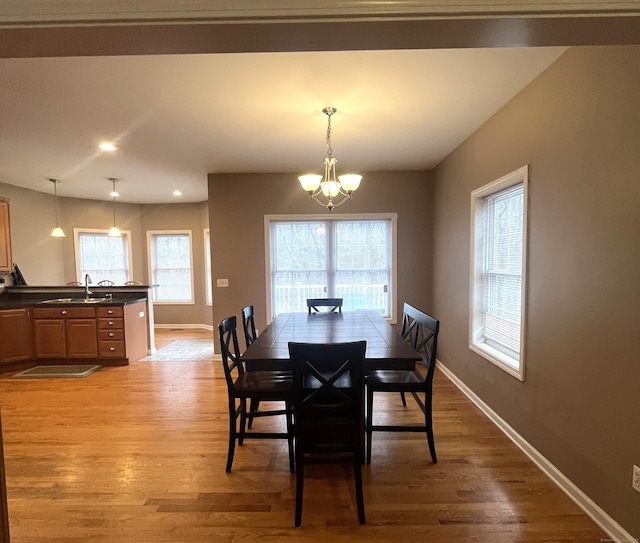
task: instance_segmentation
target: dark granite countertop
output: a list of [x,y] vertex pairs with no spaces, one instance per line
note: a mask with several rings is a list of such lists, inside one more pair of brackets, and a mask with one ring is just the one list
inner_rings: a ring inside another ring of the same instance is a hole
[[[7,287],[0,297],[0,310],[19,309],[37,307],[60,307],[64,306],[85,307],[93,307],[123,305],[147,301],[149,286],[143,286],[99,287],[91,285],[90,289],[92,293],[89,298],[97,301],[85,302],[85,287],[71,286],[52,287],[48,286],[35,286]],[[58,300],[51,303],[50,300]]]

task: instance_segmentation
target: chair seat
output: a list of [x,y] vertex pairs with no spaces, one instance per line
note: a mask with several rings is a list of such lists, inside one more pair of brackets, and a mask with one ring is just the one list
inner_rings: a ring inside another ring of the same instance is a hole
[[254,396],[260,395],[265,397],[286,395],[292,393],[293,384],[292,373],[284,371],[253,371],[241,373],[234,384],[237,394],[240,395],[247,392]]
[[423,391],[425,388],[425,378],[419,371],[413,370],[378,370],[366,375],[365,380],[366,385],[377,390],[395,392],[400,392]]

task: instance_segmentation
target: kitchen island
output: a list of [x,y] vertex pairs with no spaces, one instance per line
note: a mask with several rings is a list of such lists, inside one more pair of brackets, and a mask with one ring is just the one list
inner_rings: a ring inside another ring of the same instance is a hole
[[81,286],[8,286],[0,296],[0,371],[10,371],[35,365],[58,364],[76,364],[80,362],[90,362],[105,365],[126,365],[155,351],[153,328],[153,304],[150,295],[150,285],[131,286],[91,287],[90,294]]

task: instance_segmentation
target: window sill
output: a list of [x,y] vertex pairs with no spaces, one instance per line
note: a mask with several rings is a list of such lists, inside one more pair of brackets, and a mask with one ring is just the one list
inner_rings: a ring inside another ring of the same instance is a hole
[[513,358],[490,346],[485,343],[473,343],[469,345],[470,349],[500,368],[512,376],[523,382],[524,382],[524,366],[520,360]]

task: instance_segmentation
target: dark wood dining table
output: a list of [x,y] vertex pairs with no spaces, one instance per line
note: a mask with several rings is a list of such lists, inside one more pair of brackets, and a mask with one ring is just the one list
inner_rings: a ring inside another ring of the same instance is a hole
[[357,311],[355,312],[333,313],[325,312],[312,314],[304,313],[284,313],[277,316],[248,348],[242,356],[248,371],[267,369],[287,369],[289,365],[288,342],[333,343],[365,340],[367,343],[365,357],[365,370],[413,368],[420,356],[380,314],[375,312]]

